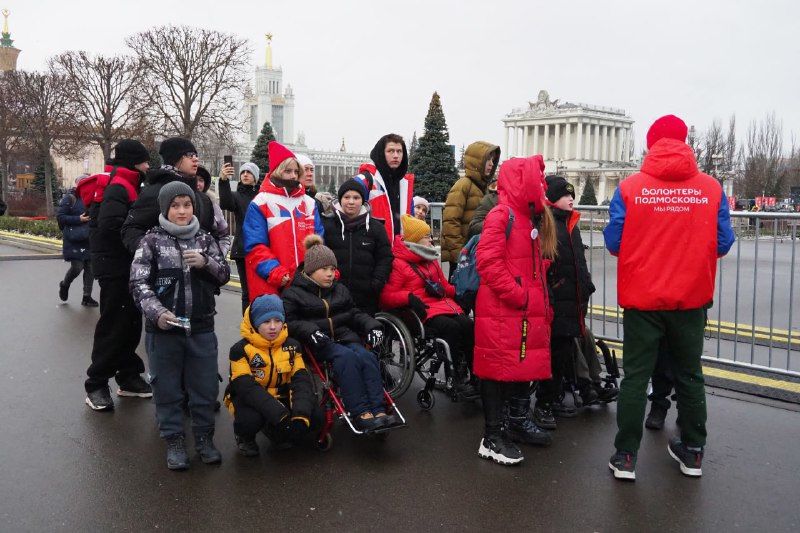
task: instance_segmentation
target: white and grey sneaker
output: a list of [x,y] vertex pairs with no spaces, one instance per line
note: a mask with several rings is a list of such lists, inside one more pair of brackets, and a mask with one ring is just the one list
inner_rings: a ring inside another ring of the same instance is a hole
[[153,395],[151,386],[139,375],[135,375],[119,384],[117,395],[121,397],[128,397],[151,398]]
[[524,459],[522,452],[514,443],[501,436],[485,436],[481,441],[478,452],[479,457],[491,460],[502,465],[513,465],[522,462]]
[[111,397],[108,387],[105,387],[88,393],[85,402],[90,408],[96,411],[106,411],[114,409],[114,403]]

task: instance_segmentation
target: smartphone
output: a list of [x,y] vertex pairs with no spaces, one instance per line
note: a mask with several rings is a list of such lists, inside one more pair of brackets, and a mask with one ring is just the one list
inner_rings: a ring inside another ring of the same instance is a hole
[[225,155],[223,158],[223,163],[226,164],[233,164],[233,160],[232,155]]

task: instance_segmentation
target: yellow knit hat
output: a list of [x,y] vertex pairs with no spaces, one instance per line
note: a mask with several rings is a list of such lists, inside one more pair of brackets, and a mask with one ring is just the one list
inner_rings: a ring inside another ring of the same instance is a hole
[[431,229],[428,224],[421,220],[406,214],[401,217],[402,230],[403,232],[403,239],[408,242],[417,243],[423,238],[431,234]]

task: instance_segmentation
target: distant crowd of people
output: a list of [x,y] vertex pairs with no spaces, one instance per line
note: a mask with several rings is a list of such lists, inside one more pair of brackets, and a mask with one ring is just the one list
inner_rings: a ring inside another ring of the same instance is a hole
[[[160,145],[163,166],[150,170],[148,150],[137,140],[119,141],[104,173],[82,179],[60,202],[58,221],[64,232],[64,258],[71,266],[59,286],[59,296],[66,301],[71,283],[83,272],[83,305],[98,306],[91,296],[93,278],[99,280],[99,314],[85,388],[87,405],[98,412],[114,409],[108,381],[116,379],[118,396],[154,398],[159,434],[167,443],[167,466],[175,471],[190,467],[184,432],[187,411],[197,452],[203,463],[218,463],[223,458],[214,443],[219,391],[215,298],[230,278],[229,257],[236,266],[242,291],[240,341],[230,348],[228,382],[221,400],[232,414],[238,450],[245,457],[260,454],[256,436],[262,431],[275,446],[294,445],[320,429],[323,419],[305,356],[330,365],[346,409],[358,429],[369,432],[399,424],[398,416],[384,400],[381,364],[373,350],[386,336],[376,312],[408,309],[449,346],[455,387],[462,397],[482,401],[485,424],[477,455],[508,466],[524,460],[519,444],[550,445],[559,418],[575,416],[577,407],[617,400],[618,433],[609,466],[617,479],[634,479],[650,380],[653,375],[653,403],[647,427],[663,427],[673,386],[678,407],[680,435],[670,441],[669,452],[685,475],[700,476],[706,436],[704,383],[700,361],[706,312],[712,301],[717,258],[727,253],[734,240],[725,196],[718,182],[698,170],[683,120],[670,115],[658,119],[647,133],[648,151],[640,172],[622,181],[611,202],[604,244],[618,259],[618,299],[624,312],[624,378],[619,391],[601,386],[600,370],[586,318],[594,287],[581,235],[573,185],[560,175],[545,176],[542,156],[501,160],[500,147],[479,140],[465,151],[465,174],[452,186],[444,207],[441,252],[432,243],[428,201],[414,194],[414,176],[408,173],[408,153],[403,137],[391,133],[380,138],[359,173],[342,184],[335,195],[315,191],[313,161],[274,141],[268,145],[269,167],[264,172],[252,163],[222,166],[217,200],[210,195],[211,174],[200,165],[196,148],[189,139],[169,138]],[[459,296],[451,282],[472,237],[480,285],[472,300]],[[137,352],[144,323],[149,379],[144,380],[145,365]],[[578,390],[578,406],[565,399],[565,379]],[[232,212],[235,228],[233,239],[222,210]]]

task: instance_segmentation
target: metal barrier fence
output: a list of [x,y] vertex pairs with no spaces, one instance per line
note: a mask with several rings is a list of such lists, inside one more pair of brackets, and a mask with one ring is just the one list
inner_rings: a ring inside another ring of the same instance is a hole
[[[800,377],[800,329],[794,328],[794,307],[796,287],[800,213],[766,213],[732,212],[731,217],[737,240],[729,254],[718,261],[715,300],[708,313],[704,359]],[[584,243],[588,246],[587,260],[597,291],[590,300],[588,323],[595,335],[613,342],[622,342],[622,310],[617,306],[616,289],[616,260],[605,249],[602,231],[608,220],[608,206],[575,206],[582,214],[580,226]],[[442,224],[441,216],[443,203],[431,203],[431,223],[435,242],[439,240]]]

